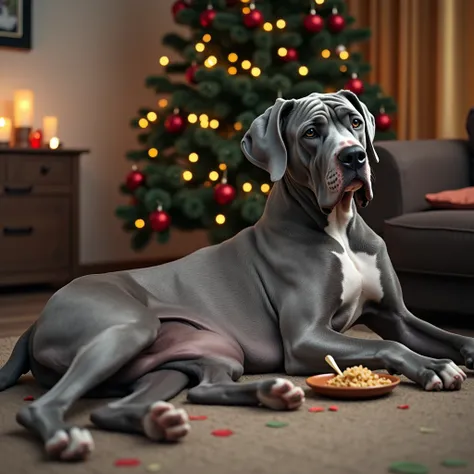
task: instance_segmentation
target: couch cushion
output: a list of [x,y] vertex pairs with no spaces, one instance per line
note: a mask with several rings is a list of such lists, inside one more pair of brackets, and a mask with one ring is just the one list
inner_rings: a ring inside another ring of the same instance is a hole
[[433,208],[442,209],[474,209],[474,186],[455,190],[448,190],[437,193],[429,193],[425,195],[426,200],[428,201]]
[[466,129],[468,136],[468,140],[470,152],[470,180],[472,185],[474,185],[474,106],[469,110],[466,122]]
[[384,237],[393,265],[397,271],[406,271],[445,275],[474,277],[474,210],[430,210],[423,212],[406,214],[385,221],[384,232]]

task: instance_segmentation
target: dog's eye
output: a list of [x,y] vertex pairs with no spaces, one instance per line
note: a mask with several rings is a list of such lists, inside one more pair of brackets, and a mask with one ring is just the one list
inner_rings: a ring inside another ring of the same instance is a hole
[[354,118],[353,120],[352,118],[351,124],[354,129],[358,129],[362,125],[362,121],[360,119],[356,118]]
[[312,138],[316,137],[317,133],[315,128],[313,126],[305,131],[304,136],[306,138]]

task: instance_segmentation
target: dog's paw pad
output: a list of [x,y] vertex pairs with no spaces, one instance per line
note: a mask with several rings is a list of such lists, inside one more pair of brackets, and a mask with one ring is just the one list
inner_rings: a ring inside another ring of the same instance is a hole
[[303,389],[294,385],[293,383],[285,379],[279,378],[273,382],[269,388],[265,387],[257,391],[257,396],[262,405],[275,410],[294,410],[298,408],[303,404],[305,397]]
[[49,456],[66,461],[70,461],[85,460],[94,449],[94,442],[89,430],[75,427],[68,431],[64,430],[60,430],[55,433],[53,437],[48,440],[45,444],[46,451]]
[[184,409],[177,409],[170,403],[160,401],[153,404],[143,419],[143,425],[144,431],[147,437],[155,441],[175,441],[187,435],[190,430],[189,417]]

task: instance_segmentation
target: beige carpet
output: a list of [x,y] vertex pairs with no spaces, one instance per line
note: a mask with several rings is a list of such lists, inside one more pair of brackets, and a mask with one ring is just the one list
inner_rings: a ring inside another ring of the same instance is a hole
[[[426,393],[406,382],[386,398],[361,402],[337,402],[317,397],[309,393],[304,407],[297,412],[277,413],[263,409],[186,405],[183,394],[175,400],[177,405],[184,405],[191,415],[207,415],[206,421],[192,421],[192,433],[179,445],[164,445],[154,444],[141,437],[99,431],[91,427],[97,448],[86,464],[65,465],[45,460],[39,443],[15,422],[15,414],[20,407],[29,402],[22,400],[27,395],[38,397],[42,392],[28,375],[20,384],[0,394],[0,474],[50,474],[79,473],[104,474],[121,472],[144,473],[149,465],[158,463],[162,474],[237,474],[256,473],[291,474],[295,473],[350,474],[385,473],[393,461],[408,461],[422,463],[428,466],[431,473],[474,473],[474,382],[471,375],[459,392]],[[89,425],[88,412],[105,401],[83,400],[78,403],[71,414],[71,420],[81,425]],[[0,339],[0,366],[4,363],[12,348],[15,338]],[[137,458],[143,463],[137,467],[114,467],[114,461],[120,457]],[[467,467],[449,468],[440,465],[445,458],[461,458],[470,462]],[[338,412],[309,413],[307,408],[317,405],[326,408],[335,403],[340,407]],[[235,434],[227,438],[216,438],[209,433],[218,428],[232,429]],[[268,420],[281,420],[290,424],[283,428],[271,428],[264,426]],[[421,433],[420,427],[435,429],[434,433]],[[306,388],[303,378],[292,378],[299,385]],[[355,332],[356,337],[371,337],[365,332]],[[409,410],[396,409],[400,404],[409,404]]]

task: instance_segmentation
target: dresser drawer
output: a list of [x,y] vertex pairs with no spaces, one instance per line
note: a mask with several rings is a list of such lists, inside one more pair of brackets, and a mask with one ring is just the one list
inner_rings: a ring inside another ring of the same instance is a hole
[[0,184],[1,184],[5,181],[6,177],[6,164],[5,160],[1,155],[0,157]]
[[72,169],[71,161],[68,157],[46,156],[40,157],[32,155],[31,156],[25,155],[21,156],[11,155],[6,157],[6,180],[8,183],[23,184],[30,186],[39,185],[63,185],[71,183]]
[[0,273],[9,272],[34,271],[60,269],[69,265],[71,253],[70,244],[71,240],[70,235],[70,200],[66,197],[51,197],[32,196],[28,197],[0,197]]

